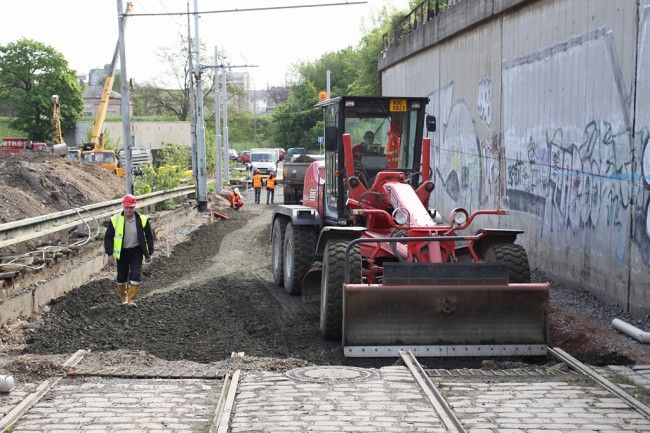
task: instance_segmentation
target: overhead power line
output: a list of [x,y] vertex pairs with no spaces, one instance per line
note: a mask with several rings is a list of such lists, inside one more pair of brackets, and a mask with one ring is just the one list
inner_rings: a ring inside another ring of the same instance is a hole
[[369,3],[366,1],[345,1],[347,2],[310,4],[287,6],[276,6],[253,8],[239,8],[223,10],[200,11],[196,12],[176,12],[154,13],[129,13],[129,17],[138,16],[154,16],[185,15],[196,15],[228,13],[247,12],[257,11],[280,10],[289,9],[312,8],[318,7],[345,6],[363,4]]

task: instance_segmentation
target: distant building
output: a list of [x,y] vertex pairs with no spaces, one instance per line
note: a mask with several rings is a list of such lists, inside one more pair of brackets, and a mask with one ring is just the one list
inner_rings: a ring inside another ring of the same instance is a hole
[[[132,121],[132,126],[135,146],[154,150],[162,148],[164,144],[178,144],[189,147],[191,146],[191,130],[189,121]],[[92,122],[82,121],[77,123],[75,131],[70,131],[66,133],[65,140],[68,145],[74,147],[80,146],[86,139],[88,135],[88,130],[92,127]],[[112,121],[104,123],[104,130],[109,139],[121,145],[123,132],[121,122]]]
[[[104,79],[110,74],[110,65],[105,65],[104,68],[93,69],[89,71],[88,78],[88,84],[83,95],[84,105],[83,116],[95,116],[100,102],[104,84]],[[118,92],[112,91],[109,100],[107,111],[107,115],[116,115],[121,116],[121,97]],[[132,103],[130,103],[130,109],[132,112]],[[79,81],[83,84],[83,81]]]

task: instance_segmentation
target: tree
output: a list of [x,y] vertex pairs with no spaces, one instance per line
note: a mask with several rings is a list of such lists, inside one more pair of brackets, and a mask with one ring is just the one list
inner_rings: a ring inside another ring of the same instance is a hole
[[317,137],[324,132],[320,112],[314,108],[318,98],[318,92],[326,88],[326,71],[330,69],[332,80],[330,96],[352,95],[369,96],[381,94],[380,75],[377,69],[377,62],[383,46],[382,36],[400,25],[404,14],[385,7],[371,20],[370,29],[364,29],[364,35],[356,48],[349,47],[335,52],[328,52],[315,61],[295,65],[297,79],[295,84],[291,87],[287,101],[278,105],[272,116],[274,123],[273,139],[287,147],[300,146],[318,149]]
[[12,126],[27,132],[31,140],[42,141],[50,139],[51,95],[59,95],[63,131],[73,129],[77,120],[80,119],[83,109],[82,89],[77,80],[75,71],[69,68],[68,63],[60,52],[40,42],[24,38],[0,47],[0,98],[15,115]]

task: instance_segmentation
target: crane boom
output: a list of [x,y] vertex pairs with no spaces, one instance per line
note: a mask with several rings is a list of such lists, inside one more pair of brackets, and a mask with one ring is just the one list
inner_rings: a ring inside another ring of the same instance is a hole
[[[104,123],[115,76],[115,68],[117,63],[117,59],[119,51],[119,41],[116,45],[109,69],[109,73],[105,80],[92,131],[91,136],[91,148],[94,149],[100,150],[104,148],[104,144],[101,138]],[[132,2],[127,2],[125,17],[125,25],[126,23],[126,17],[133,7]]]

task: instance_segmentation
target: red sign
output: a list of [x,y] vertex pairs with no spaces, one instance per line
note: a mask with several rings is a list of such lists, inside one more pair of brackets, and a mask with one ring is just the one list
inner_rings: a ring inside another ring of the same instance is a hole
[[26,138],[3,138],[2,143],[2,151],[10,153],[18,153],[23,151],[27,148],[29,144],[29,140]]

